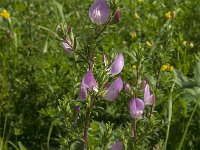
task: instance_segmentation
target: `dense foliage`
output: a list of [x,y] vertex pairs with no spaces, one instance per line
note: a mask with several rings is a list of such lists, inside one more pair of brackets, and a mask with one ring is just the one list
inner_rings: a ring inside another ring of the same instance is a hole
[[[200,115],[199,111],[200,83],[200,0],[123,0],[107,0],[110,10],[110,21],[108,25],[102,24],[96,26],[89,16],[89,9],[95,0],[0,0],[0,149],[8,150],[64,149],[83,149],[85,139],[83,138],[87,113],[91,111],[89,122],[88,135],[89,149],[110,149],[115,142],[119,141],[123,142],[123,149],[137,149],[141,150],[146,149],[185,149],[200,149]],[[143,99],[143,81],[148,82],[151,92],[155,95],[156,101],[154,106],[145,106],[144,114],[141,119],[136,120],[137,137],[133,132],[134,120],[129,111],[129,101],[135,97],[135,92],[138,98]],[[82,79],[91,65],[88,61],[92,56],[93,73],[100,91],[96,94],[88,91],[88,97],[86,101],[80,100],[79,93]],[[120,76],[125,84],[130,83],[130,89],[123,88],[115,101],[104,100],[104,84],[112,82]],[[73,55],[67,53],[63,50],[61,39],[66,37],[66,28],[69,24],[73,32],[75,43]],[[124,58],[124,66],[121,74],[111,77],[106,71],[121,52]],[[116,11],[120,12],[120,20],[113,20]],[[89,109],[93,99],[96,100],[93,109]],[[63,27],[59,35],[58,26]],[[105,63],[101,60],[105,53]]]

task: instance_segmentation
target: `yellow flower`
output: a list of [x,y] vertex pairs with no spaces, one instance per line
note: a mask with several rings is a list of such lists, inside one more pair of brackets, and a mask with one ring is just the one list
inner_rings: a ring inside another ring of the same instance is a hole
[[137,36],[136,32],[131,32],[130,34],[132,38],[132,39],[136,39],[137,37]]
[[137,0],[140,5],[143,1],[144,0]]
[[166,64],[161,66],[161,71],[172,71],[173,70],[173,66],[170,65],[170,64]]
[[131,67],[135,70],[137,67],[138,66],[134,65]]
[[5,9],[3,9],[3,10],[0,14],[0,16],[6,19],[8,19],[10,17],[10,13]]
[[184,41],[183,44],[185,47],[187,45],[187,41]]
[[167,19],[171,19],[175,17],[175,12],[173,11],[169,11],[165,13],[166,20]]
[[190,42],[189,47],[191,48],[195,47],[194,46],[193,42]]
[[136,19],[140,19],[140,17],[136,11],[134,14],[134,18]]
[[170,66],[170,71],[172,71],[173,70],[173,66]]

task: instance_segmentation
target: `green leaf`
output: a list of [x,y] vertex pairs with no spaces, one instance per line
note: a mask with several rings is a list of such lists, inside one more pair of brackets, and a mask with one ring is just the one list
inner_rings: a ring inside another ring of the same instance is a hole
[[23,145],[20,140],[18,143],[18,145],[20,149],[21,150],[27,150]]
[[200,84],[200,61],[198,62],[197,62],[194,68],[194,79],[198,84],[199,86]]
[[191,88],[195,86],[196,85],[194,81],[192,79],[185,76],[181,73],[182,72],[176,69],[173,69],[175,80],[176,84],[177,84],[183,88]]

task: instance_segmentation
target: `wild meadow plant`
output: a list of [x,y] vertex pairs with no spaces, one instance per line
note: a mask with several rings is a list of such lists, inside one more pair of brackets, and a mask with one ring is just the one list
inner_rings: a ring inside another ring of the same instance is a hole
[[157,150],[166,149],[199,149],[200,133],[199,110],[199,78],[200,60],[199,45],[200,12],[199,7],[200,1],[180,0],[167,1],[163,0],[157,1],[135,0],[124,1],[116,0],[63,0],[43,1],[27,0],[9,1],[4,0],[0,2],[0,149],[5,150],[15,149],[20,150],[49,150],[53,149],[63,150],[67,149],[76,150],[88,149],[103,150],[112,150],[153,149]]
[[[93,24],[93,33],[88,37],[89,41],[83,45],[81,43],[82,41],[75,38],[72,31],[72,26],[63,24],[57,26],[57,31],[60,36],[63,49],[69,55],[73,55],[74,59],[73,61],[77,60],[80,61],[88,66],[80,84],[80,92],[77,101],[79,101],[84,105],[83,108],[78,105],[80,113],[85,107],[85,116],[82,122],[84,125],[80,131],[82,136],[83,141],[82,142],[84,149],[94,148],[92,144],[88,139],[88,133],[90,129],[90,124],[92,120],[92,115],[95,111],[95,107],[98,107],[98,103],[111,103],[108,105],[112,105],[116,101],[120,101],[121,97],[120,97],[122,90],[124,86],[124,82],[120,75],[126,62],[122,51],[116,57],[110,66],[108,68],[107,58],[110,54],[116,52],[110,51],[109,53],[105,53],[104,51],[100,54],[102,58],[102,62],[99,62],[96,59],[98,55],[96,46],[102,44],[97,40],[104,38],[106,38],[104,34],[109,28],[111,26],[117,25],[120,20],[120,11],[116,9],[118,8],[118,4],[115,0],[110,2],[109,4],[104,0],[96,0],[91,6],[89,10],[89,16]],[[139,75],[137,69],[137,77],[138,79],[136,84],[137,88],[133,91],[132,90],[130,84],[125,84],[125,91],[128,95],[129,99],[125,105],[129,105],[130,115],[132,121],[133,119],[131,130],[133,130],[129,134],[133,141],[137,141],[137,131],[136,124],[140,119],[144,119],[144,112],[145,106],[150,108],[148,114],[146,114],[148,119],[152,118],[151,117],[152,111],[155,104],[155,95],[150,93],[150,87],[146,80],[143,81],[143,89],[144,93],[143,100],[138,97],[140,82],[138,77]],[[109,148],[113,150],[120,150],[124,148],[122,147],[128,148],[126,145],[126,141],[124,141],[123,137],[119,137],[112,146],[108,144],[103,148]],[[103,67],[99,69],[95,66],[98,66],[98,63],[102,63]],[[112,83],[108,82],[112,79]],[[111,143],[108,140],[107,143]]]

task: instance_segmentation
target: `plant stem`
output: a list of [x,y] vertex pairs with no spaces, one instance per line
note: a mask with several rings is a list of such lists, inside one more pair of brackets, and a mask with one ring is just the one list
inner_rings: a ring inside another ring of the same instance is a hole
[[168,105],[168,121],[167,130],[165,142],[165,150],[166,150],[168,138],[169,136],[169,132],[171,123],[172,113],[172,94],[175,84],[175,80],[171,88],[170,92],[170,96],[168,102],[169,100]]
[[84,131],[84,149],[88,150],[86,149],[88,149],[88,131],[90,120],[91,111],[91,107],[89,107],[86,112],[86,119]]
[[7,114],[6,114],[4,126],[3,133],[0,146],[0,150],[3,148],[3,144],[6,130],[7,122]]
[[132,132],[134,133],[132,133],[135,140],[137,137],[136,124],[136,119],[133,119],[133,128]]
[[195,112],[198,105],[198,101],[197,101],[195,106],[189,119],[187,123],[186,128],[183,135],[181,139],[181,141],[179,145],[178,150],[181,150],[182,146],[184,142],[184,140],[186,136],[188,129],[192,120],[192,118],[194,114],[194,112]]

